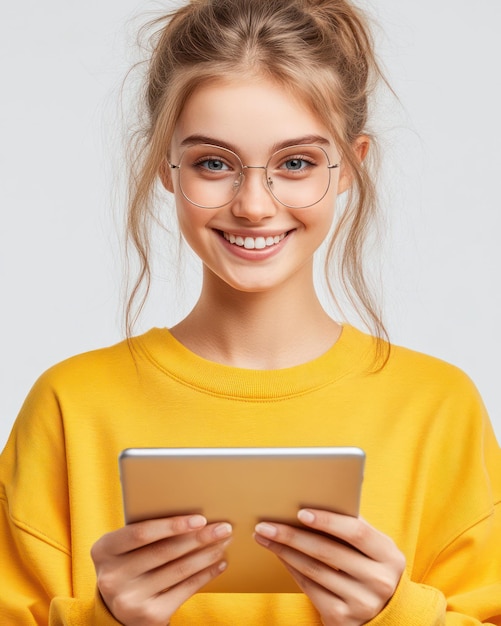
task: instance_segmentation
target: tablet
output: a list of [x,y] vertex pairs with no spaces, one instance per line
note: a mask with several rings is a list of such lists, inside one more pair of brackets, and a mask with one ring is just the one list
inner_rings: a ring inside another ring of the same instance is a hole
[[307,447],[303,448],[140,448],[123,450],[119,459],[125,519],[126,523],[176,515],[202,513],[210,522],[227,521],[233,525],[233,539],[227,550],[228,569],[201,590],[205,592],[300,592],[299,587],[277,557],[258,545],[253,538],[254,527],[260,521],[277,521],[301,527],[296,515],[299,509],[304,507],[328,510],[354,516],[358,516],[365,455],[361,449],[346,447]]

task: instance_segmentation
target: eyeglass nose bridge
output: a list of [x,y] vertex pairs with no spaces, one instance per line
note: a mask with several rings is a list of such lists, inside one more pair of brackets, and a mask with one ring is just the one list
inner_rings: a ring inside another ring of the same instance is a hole
[[245,179],[245,169],[260,169],[264,170],[265,174],[266,187],[270,193],[272,192],[273,182],[272,178],[268,175],[268,166],[266,165],[261,166],[245,165],[241,164],[241,170],[238,176],[235,180],[233,184],[235,190],[235,194],[239,192]]

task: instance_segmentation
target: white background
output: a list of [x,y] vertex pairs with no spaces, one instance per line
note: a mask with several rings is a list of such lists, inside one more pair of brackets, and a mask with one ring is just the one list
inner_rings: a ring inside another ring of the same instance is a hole
[[[0,24],[0,276],[1,280],[0,447],[6,439],[25,395],[38,375],[49,366],[71,355],[118,341],[122,337],[120,305],[122,270],[119,239],[121,206],[114,193],[121,158],[119,100],[120,83],[135,56],[134,31],[162,4],[135,0],[91,0],[75,3],[64,0],[3,2]],[[377,34],[382,61],[401,103],[389,100],[378,122],[385,150],[384,183],[385,240],[382,249],[386,317],[392,341],[438,356],[463,368],[479,386],[501,440],[501,406],[499,353],[501,349],[500,257],[501,203],[500,111],[501,3],[497,0],[423,0],[414,3],[397,0],[365,0],[381,27]],[[171,325],[192,303],[199,282],[192,272],[184,300],[173,296],[154,298],[142,325]]]

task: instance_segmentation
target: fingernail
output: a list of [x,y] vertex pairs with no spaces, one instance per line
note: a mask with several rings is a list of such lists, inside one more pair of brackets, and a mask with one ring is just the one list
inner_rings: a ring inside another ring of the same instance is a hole
[[213,532],[214,536],[218,538],[222,538],[231,534],[232,530],[232,526],[228,523],[221,523],[214,528]]
[[274,526],[270,524],[264,522],[258,523],[255,528],[255,531],[259,534],[271,538],[276,536],[277,532],[277,528]]
[[223,561],[219,563],[218,568],[220,572],[224,571],[227,567],[227,562],[225,561]]
[[304,509],[299,511],[297,515],[299,520],[305,523],[310,523],[314,522],[315,518],[315,516],[311,511],[305,510]]
[[207,522],[206,518],[204,516],[200,515],[194,515],[189,518],[188,522],[188,526],[193,529],[199,528],[205,526]]

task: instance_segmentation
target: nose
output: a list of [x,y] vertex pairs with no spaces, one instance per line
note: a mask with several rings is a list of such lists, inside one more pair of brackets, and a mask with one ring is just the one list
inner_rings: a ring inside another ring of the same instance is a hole
[[270,192],[265,179],[267,169],[263,166],[246,166],[242,173],[238,192],[233,201],[231,210],[235,216],[244,218],[251,222],[258,222],[268,217],[275,215],[277,211],[277,203]]

